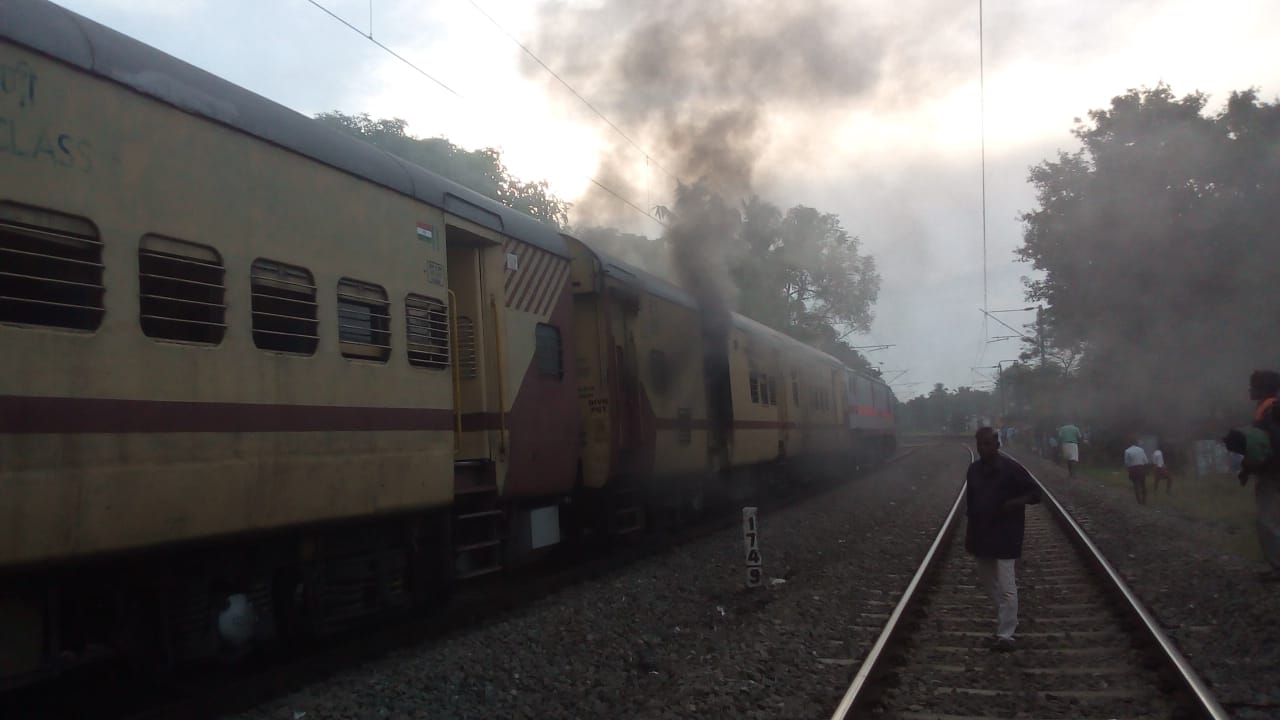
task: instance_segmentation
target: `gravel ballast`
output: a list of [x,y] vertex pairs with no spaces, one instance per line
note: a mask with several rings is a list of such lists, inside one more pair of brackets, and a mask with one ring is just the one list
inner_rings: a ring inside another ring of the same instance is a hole
[[1221,550],[1227,543],[1222,528],[1157,505],[1138,506],[1130,493],[1086,477],[1068,482],[1065,469],[1016,448],[1011,454],[1026,465],[1064,503],[1158,621],[1234,718],[1280,718],[1280,584],[1263,584],[1256,579],[1264,565]]
[[961,486],[969,455],[959,445],[919,448],[883,468],[758,519],[766,587],[745,590],[741,530],[722,531],[530,604],[525,609],[483,626],[361,666],[238,716],[245,719],[396,718],[815,718],[829,716],[887,617],[887,606],[907,584]]

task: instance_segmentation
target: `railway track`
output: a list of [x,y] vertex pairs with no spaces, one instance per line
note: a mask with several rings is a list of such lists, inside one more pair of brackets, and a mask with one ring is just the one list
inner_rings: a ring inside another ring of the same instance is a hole
[[873,718],[927,720],[974,720],[981,718],[1225,718],[1229,717],[1131,591],[1061,505],[1041,483],[1042,504],[1028,507],[1023,558],[1018,562],[1019,614],[1017,648],[1010,652],[993,652],[994,608],[979,584],[973,561],[963,549],[963,487],[925,559],[901,596],[883,607],[890,617],[831,719]]

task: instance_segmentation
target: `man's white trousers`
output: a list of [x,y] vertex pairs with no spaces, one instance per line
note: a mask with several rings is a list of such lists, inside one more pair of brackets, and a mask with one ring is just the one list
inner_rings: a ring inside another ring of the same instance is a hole
[[1013,559],[1001,559],[975,558],[979,577],[980,586],[992,600],[997,610],[997,636],[1001,638],[1012,639],[1017,626],[1018,604],[1015,567],[1017,561]]

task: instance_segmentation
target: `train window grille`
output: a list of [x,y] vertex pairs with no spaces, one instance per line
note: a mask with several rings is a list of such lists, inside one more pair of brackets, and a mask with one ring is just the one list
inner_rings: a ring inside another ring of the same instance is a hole
[[314,354],[318,344],[317,291],[311,272],[303,268],[260,258],[253,262],[251,270],[251,292],[252,332],[255,345],[260,349],[306,355]]
[[411,365],[435,369],[444,369],[450,366],[450,336],[448,311],[446,305],[438,299],[425,296],[411,294],[406,297],[407,358]]
[[768,388],[768,405],[775,406],[778,404],[778,396],[776,382],[776,376],[768,376],[767,386]]
[[457,337],[455,342],[459,375],[460,379],[474,379],[478,374],[478,358],[474,320],[466,316],[457,316],[456,321],[456,329]]
[[104,284],[103,245],[94,226],[84,219],[9,203],[0,203],[0,322],[88,331],[97,330],[104,314]]
[[751,372],[749,376],[749,382],[751,401],[753,403],[759,403],[760,401],[759,377],[755,372]]
[[665,395],[668,391],[670,383],[669,370],[666,361],[664,352],[660,350],[652,350],[650,354],[650,372],[654,393],[660,395]]
[[563,377],[561,337],[559,329],[552,325],[540,323],[535,327],[535,365],[541,375],[559,378]]
[[342,356],[349,358],[386,362],[391,353],[390,306],[385,289],[378,285],[348,278],[341,278],[337,287],[337,308],[339,341]]
[[218,253],[213,248],[155,235],[147,235],[141,239],[138,253],[140,326],[146,336],[158,339],[213,345],[220,344],[225,334],[225,269]]

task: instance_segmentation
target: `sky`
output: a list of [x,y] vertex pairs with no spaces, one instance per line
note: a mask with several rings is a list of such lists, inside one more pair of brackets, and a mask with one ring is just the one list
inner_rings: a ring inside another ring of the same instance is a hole
[[[1036,207],[1027,169],[1079,146],[1070,132],[1076,121],[1130,88],[1167,83],[1177,95],[1205,91],[1215,112],[1232,90],[1256,87],[1268,102],[1280,94],[1280,72],[1271,35],[1280,24],[1280,4],[1270,0],[1008,0],[984,3],[980,74],[978,1],[801,0],[791,7],[811,7],[840,42],[835,60],[864,70],[850,92],[808,103],[780,95],[758,98],[763,129],[753,145],[756,192],[783,208],[803,203],[837,215],[878,263],[882,285],[870,334],[852,338],[855,345],[894,345],[866,356],[882,366],[902,400],[927,391],[938,381],[952,388],[988,382],[974,368],[1018,357],[1019,342],[987,340],[1013,334],[978,312],[985,302],[992,311],[1027,307],[1022,279],[1034,273],[1012,255],[1021,242],[1020,214]],[[650,88],[602,82],[592,65],[610,56],[647,19],[634,13],[600,14],[611,7],[647,7],[614,1],[474,0],[61,0],[59,4],[306,115],[332,110],[406,119],[415,136],[443,136],[464,147],[498,147],[509,170],[522,180],[547,180],[556,194],[583,207],[606,154],[625,169],[625,195],[643,209],[666,200],[663,167],[675,167],[651,127],[633,126],[629,105],[655,102]],[[785,31],[779,5],[752,0],[656,0],[651,6],[674,18],[697,14],[672,9],[739,6],[767,59],[781,63],[808,48],[805,36]],[[617,126],[615,130],[526,55],[515,42],[524,43]],[[659,235],[657,223],[619,204],[618,215],[631,231]],[[1034,311],[997,315],[1016,328],[1034,320]],[[984,263],[982,142],[985,137],[986,226]],[[366,33],[417,66],[412,69],[361,34]],[[353,25],[359,33],[333,18],[316,3]],[[730,92],[752,92],[750,79]],[[815,79],[792,76],[800,87]],[[619,131],[644,149],[648,161]]]

